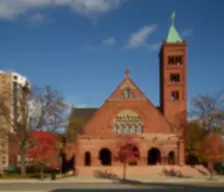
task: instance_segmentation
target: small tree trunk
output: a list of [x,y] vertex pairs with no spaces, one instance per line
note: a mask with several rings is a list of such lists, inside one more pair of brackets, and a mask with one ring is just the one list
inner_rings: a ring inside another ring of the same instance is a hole
[[212,181],[213,177],[213,171],[210,171],[210,178]]
[[209,162],[209,166],[207,167],[209,167],[210,175],[210,179],[213,179],[214,167],[213,163],[211,162]]
[[40,165],[40,178],[41,180],[44,179],[44,166],[42,165]]
[[123,164],[123,180],[126,180],[126,175],[127,163],[125,161]]
[[20,162],[21,166],[21,175],[24,176],[26,175],[26,168],[25,161],[25,157],[23,153],[20,154],[21,160],[21,164]]

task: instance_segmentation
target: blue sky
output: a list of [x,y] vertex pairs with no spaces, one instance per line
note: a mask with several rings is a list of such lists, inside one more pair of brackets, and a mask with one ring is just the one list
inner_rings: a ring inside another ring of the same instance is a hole
[[175,22],[177,30],[188,43],[188,95],[189,99],[200,94],[211,94],[223,89],[224,55],[224,26],[221,21],[224,16],[223,8],[224,2],[220,0],[207,1],[201,0],[172,0],[166,1],[160,0],[36,0],[0,0],[0,27],[1,31],[0,42],[0,70],[15,71],[25,76],[34,84],[42,86],[49,85],[61,91],[69,103],[80,106],[99,106],[112,92],[124,77],[124,69],[129,67],[131,77],[155,104],[159,105],[159,69],[158,54],[159,46],[167,35],[169,26],[169,18],[172,11],[176,11],[176,18]]

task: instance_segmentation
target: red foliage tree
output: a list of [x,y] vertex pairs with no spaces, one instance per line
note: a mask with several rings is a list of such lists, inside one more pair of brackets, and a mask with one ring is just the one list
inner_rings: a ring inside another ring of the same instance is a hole
[[208,135],[210,136],[205,137],[207,138],[201,143],[201,151],[204,157],[209,163],[209,161],[213,162],[223,160],[224,158],[224,144],[222,140],[219,136],[212,134]]
[[200,149],[202,156],[207,163],[208,161],[208,167],[210,171],[212,177],[213,169],[213,163],[215,162],[219,162],[224,160],[224,144],[220,136],[218,136],[214,134],[211,134],[207,136],[201,144]]
[[30,146],[27,152],[27,157],[31,159],[33,162],[35,164],[39,166],[40,166],[40,174],[41,178],[43,178],[43,174],[45,166],[46,167],[51,167],[49,168],[54,169],[58,168],[59,156],[60,151],[58,145],[58,140],[56,135],[49,133],[41,131],[34,131],[31,133],[30,142]]
[[135,142],[135,136],[120,136],[116,144],[117,150],[118,150],[115,156],[115,160],[120,161],[123,165],[123,180],[127,179],[126,178],[126,173],[127,165],[130,163],[136,162],[140,156],[139,151]]

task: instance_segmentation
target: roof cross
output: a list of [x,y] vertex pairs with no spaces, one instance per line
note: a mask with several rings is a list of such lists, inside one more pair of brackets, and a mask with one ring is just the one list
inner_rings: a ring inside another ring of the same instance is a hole
[[125,71],[125,76],[128,77],[130,72],[131,71],[127,68]]
[[170,19],[171,25],[174,26],[175,16],[175,12],[172,12]]

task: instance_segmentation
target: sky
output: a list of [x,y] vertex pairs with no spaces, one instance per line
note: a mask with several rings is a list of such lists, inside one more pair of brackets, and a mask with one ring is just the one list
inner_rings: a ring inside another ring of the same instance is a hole
[[213,94],[224,88],[223,83],[224,79],[223,75],[224,69],[223,61],[224,57],[224,24],[220,21],[224,16],[224,1],[220,0],[144,0],[0,0],[0,70],[17,72],[30,80],[33,85],[44,86],[49,85],[61,92],[68,103],[78,107],[99,107],[124,78],[124,72],[125,68],[130,68],[130,76],[155,105],[159,105],[159,66],[158,53],[161,45],[168,33],[171,12],[176,11],[175,25],[178,32],[188,43],[188,99],[190,104],[191,99],[199,95]]

